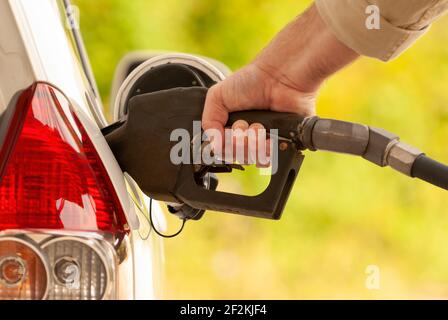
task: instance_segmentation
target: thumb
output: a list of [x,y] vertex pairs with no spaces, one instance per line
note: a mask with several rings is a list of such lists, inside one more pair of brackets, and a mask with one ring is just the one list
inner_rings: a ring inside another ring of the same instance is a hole
[[228,120],[228,111],[223,102],[220,83],[209,89],[206,99],[203,113],[202,118],[202,126],[204,130],[213,129],[220,130],[222,137],[224,132],[224,127]]

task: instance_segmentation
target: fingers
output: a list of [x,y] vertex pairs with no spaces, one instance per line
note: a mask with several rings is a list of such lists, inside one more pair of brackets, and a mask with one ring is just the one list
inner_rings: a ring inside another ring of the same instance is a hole
[[232,161],[237,162],[241,164],[248,164],[248,138],[247,131],[250,125],[246,121],[242,120],[238,120],[232,125],[231,132],[231,149],[228,145],[229,142],[226,138],[226,150],[232,150]]
[[[260,167],[270,167],[270,139],[267,139],[266,131],[263,125],[259,123],[254,123],[250,125],[245,120],[238,120],[233,124],[231,129],[226,129],[231,131],[230,135],[231,139],[231,146],[229,146],[229,142],[226,138],[226,159],[242,164],[254,164]],[[228,150],[232,150],[231,158],[230,160]]]
[[250,164],[255,164],[259,167],[269,167],[270,163],[270,141],[267,137],[266,131],[263,125],[259,123],[254,123],[249,126],[248,133],[248,160]]
[[232,126],[232,130],[242,129],[240,130],[247,131],[245,130],[249,129],[249,125],[247,121],[243,120],[237,120]]

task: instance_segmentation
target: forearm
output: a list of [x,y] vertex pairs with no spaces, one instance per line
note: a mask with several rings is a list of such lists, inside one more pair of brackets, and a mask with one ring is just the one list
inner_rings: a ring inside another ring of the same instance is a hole
[[265,109],[280,112],[291,112],[299,114],[305,117],[315,115],[315,102],[318,90],[324,80],[358,58],[358,54],[339,41],[321,18],[315,6],[313,4],[310,8],[284,28],[256,58],[253,62],[239,70],[228,78],[212,87],[208,92],[203,115],[203,126],[205,130],[212,128],[223,131],[230,112],[253,109]]
[[259,55],[253,62],[265,71],[271,74],[279,80],[295,89],[305,92],[313,92],[317,90],[322,82],[331,75],[357,59],[359,55],[351,49],[338,40],[330,29],[321,18],[315,6],[313,5],[283,29]]

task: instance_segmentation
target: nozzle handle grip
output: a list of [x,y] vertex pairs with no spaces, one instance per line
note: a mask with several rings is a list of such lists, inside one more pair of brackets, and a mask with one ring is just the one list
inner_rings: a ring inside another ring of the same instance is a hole
[[[286,148],[279,148],[279,143],[273,144],[277,149],[275,153],[277,156],[276,171],[272,173],[270,182],[267,188],[260,194],[256,196],[248,196],[217,191],[209,190],[197,185],[194,181],[193,173],[190,167],[184,166],[181,170],[179,179],[182,183],[177,185],[176,192],[176,196],[183,202],[194,208],[226,212],[255,217],[271,219],[280,219],[282,213],[304,158],[295,144],[288,142]],[[267,130],[278,129],[278,135],[285,138],[291,139],[293,135],[297,135],[299,125],[303,122],[303,117],[292,113],[284,113],[262,110],[253,110],[230,113],[227,126],[233,125],[236,121],[241,119],[246,121],[250,124],[255,123],[261,123]]]
[[251,124],[256,123],[260,123],[264,126],[266,130],[274,129],[278,130],[278,135],[281,137],[290,139],[295,137],[297,134],[299,125],[304,121],[304,117],[294,113],[288,113],[271,111],[263,110],[250,110],[248,111],[240,111],[229,114],[229,118],[227,124],[228,127],[231,127],[236,121],[240,120],[244,120]]
[[202,187],[195,183],[194,173],[190,166],[182,166],[179,175],[178,183],[175,193],[177,198],[183,202],[194,208],[232,213],[242,215],[276,220],[280,219],[292,188],[299,171],[304,158],[303,154],[297,150],[293,144],[289,143],[287,149],[278,151],[278,168],[276,172],[272,174],[270,182],[266,189],[260,194],[256,196],[249,196],[219,191],[209,190]]

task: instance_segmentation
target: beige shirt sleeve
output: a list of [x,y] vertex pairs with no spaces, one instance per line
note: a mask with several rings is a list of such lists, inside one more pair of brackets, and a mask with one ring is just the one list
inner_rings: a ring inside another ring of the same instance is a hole
[[[360,54],[387,61],[396,57],[410,46],[422,35],[427,31],[431,23],[448,9],[448,0],[315,0],[319,12],[323,19],[332,29],[338,39]],[[374,29],[367,19],[372,16],[372,9],[379,13],[379,24]]]

